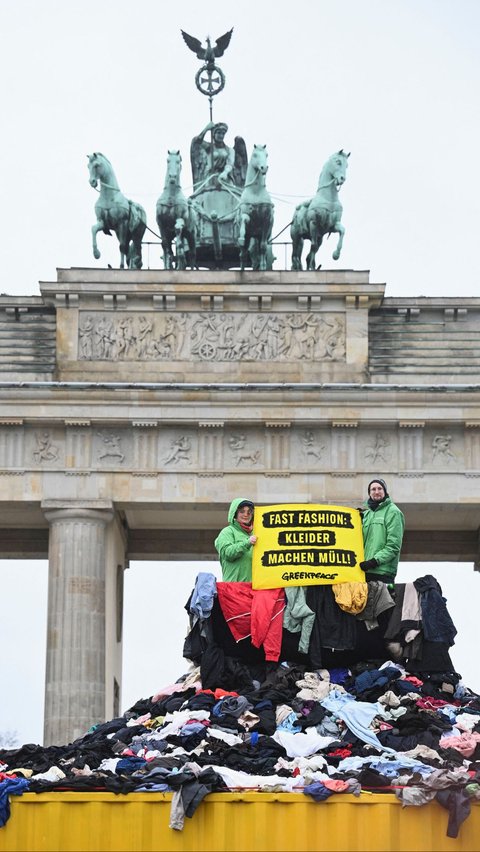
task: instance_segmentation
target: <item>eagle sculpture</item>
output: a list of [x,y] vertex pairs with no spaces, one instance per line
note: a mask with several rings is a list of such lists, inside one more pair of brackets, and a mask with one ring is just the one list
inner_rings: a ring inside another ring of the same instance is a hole
[[227,48],[230,42],[233,30],[233,28],[217,39],[214,47],[212,47],[210,37],[206,38],[207,45],[204,49],[200,40],[181,30],[183,38],[188,47],[194,52],[199,59],[204,60],[208,69],[213,69],[215,62],[215,58],[222,56]]

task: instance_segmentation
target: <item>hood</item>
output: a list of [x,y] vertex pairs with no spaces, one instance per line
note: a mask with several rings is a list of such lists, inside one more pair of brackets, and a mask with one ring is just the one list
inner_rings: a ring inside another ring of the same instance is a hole
[[231,525],[234,522],[236,513],[240,504],[245,501],[252,502],[249,498],[239,497],[232,500],[230,505],[228,513],[228,521]]

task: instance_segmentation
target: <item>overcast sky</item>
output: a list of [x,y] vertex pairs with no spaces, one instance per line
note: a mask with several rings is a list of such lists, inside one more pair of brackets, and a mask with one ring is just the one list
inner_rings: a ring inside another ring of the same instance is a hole
[[[219,63],[227,77],[226,88],[214,101],[214,118],[229,123],[227,142],[242,134],[249,152],[254,144],[267,144],[270,168],[266,185],[275,199],[275,234],[290,222],[295,204],[314,193],[323,163],[339,147],[351,152],[347,180],[340,194],[346,233],[341,260],[332,262],[333,240],[324,243],[316,258],[323,268],[370,269],[373,282],[386,282],[386,296],[478,296],[480,219],[479,162],[480,3],[476,0],[286,0],[161,3],[156,0],[42,0],[0,3],[2,105],[0,239],[2,294],[39,295],[38,281],[55,280],[57,267],[118,266],[117,239],[99,234],[100,261],[93,260],[90,235],[97,195],[88,183],[87,154],[101,150],[111,161],[123,193],[145,206],[149,227],[156,232],[155,204],[163,186],[168,148],[179,148],[183,154],[182,184],[187,193],[191,184],[189,142],[208,122],[208,101],[195,89],[194,76],[200,64],[181,39],[180,28],[203,40],[208,33],[215,39],[234,26],[232,42]],[[9,618],[0,623],[1,648],[10,650],[3,668],[0,729],[17,728],[23,741],[42,737],[44,641],[46,597],[46,566],[14,564],[0,569]],[[144,589],[158,582],[159,566],[145,564],[127,573],[125,706],[155,690],[178,672],[168,671],[158,641],[144,632]],[[468,566],[445,567],[460,577],[447,598],[461,585],[465,601],[478,599],[479,576]],[[472,635],[460,660],[453,656],[459,671],[477,672]],[[468,636],[468,610],[459,602],[456,621],[460,634]],[[144,261],[152,267],[161,267],[159,247],[154,247]],[[185,622],[182,609],[178,617],[179,666]],[[188,589],[197,566],[182,575]]]

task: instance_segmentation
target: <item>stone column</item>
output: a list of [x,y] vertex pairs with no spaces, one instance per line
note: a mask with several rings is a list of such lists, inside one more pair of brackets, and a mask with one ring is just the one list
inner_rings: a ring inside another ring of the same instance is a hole
[[[44,745],[68,743],[85,733],[91,725],[105,720],[105,546],[106,526],[113,518],[113,508],[83,506],[57,507],[60,501],[46,501],[43,507],[50,526],[49,545],[49,573]],[[109,501],[98,501],[105,505]]]

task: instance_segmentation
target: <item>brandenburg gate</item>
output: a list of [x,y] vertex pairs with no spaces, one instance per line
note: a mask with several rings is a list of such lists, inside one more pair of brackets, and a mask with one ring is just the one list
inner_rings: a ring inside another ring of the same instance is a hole
[[257,271],[102,270],[58,269],[56,281],[40,283],[40,296],[0,297],[0,557],[5,558],[49,558],[49,577],[45,743],[65,741],[118,712],[121,685],[123,572],[129,560],[215,560],[213,542],[233,496],[246,495],[257,503],[290,502],[361,505],[371,475],[382,475],[407,518],[402,560],[475,562],[479,560],[480,405],[480,298],[387,298],[384,284],[370,282],[368,271]]

